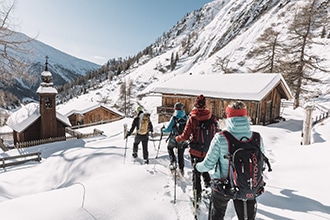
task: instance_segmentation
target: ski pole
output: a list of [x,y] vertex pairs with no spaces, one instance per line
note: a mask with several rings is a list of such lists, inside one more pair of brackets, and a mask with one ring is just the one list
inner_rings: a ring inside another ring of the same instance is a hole
[[126,137],[127,131],[127,125],[125,122],[124,127],[124,138],[126,138],[125,144],[124,159],[124,165],[125,163],[126,158],[127,146],[128,138]]
[[177,165],[175,161],[175,169],[174,176],[175,174],[174,179],[174,205],[176,202],[176,188],[177,174],[177,168],[176,170]]
[[155,151],[157,150],[156,147],[155,143],[154,138],[153,132],[151,132],[151,137],[152,135],[153,140],[152,140]]
[[194,219],[197,220],[198,219],[197,216],[197,189],[194,189],[194,198],[195,196],[194,203]]
[[196,175],[197,177],[195,168],[197,161],[196,163],[196,158],[194,158],[193,161],[193,181],[194,197],[194,219],[197,220],[197,180]]
[[161,131],[160,138],[158,147],[156,155],[156,160],[158,157],[158,156],[160,148],[161,142],[163,135],[162,129]]
[[212,212],[212,207],[213,201],[212,203],[213,197],[213,192],[211,192],[211,196],[209,202],[209,208],[208,213],[209,211],[208,216],[208,220],[211,220],[212,216],[211,218],[212,214],[211,216]]
[[127,146],[128,138],[126,138],[125,145],[124,159],[124,163],[125,165],[126,154],[127,150]]

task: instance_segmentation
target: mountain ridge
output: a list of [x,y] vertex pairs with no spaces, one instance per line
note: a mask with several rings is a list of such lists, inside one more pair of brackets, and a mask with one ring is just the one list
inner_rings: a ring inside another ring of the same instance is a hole
[[[142,96],[150,92],[156,86],[161,83],[156,75],[160,74],[167,74],[169,78],[174,77],[179,74],[221,74],[225,73],[218,61],[222,58],[224,62],[225,68],[233,72],[240,73],[244,73],[249,72],[255,66],[256,59],[249,58],[249,52],[253,49],[258,46],[257,40],[260,36],[267,28],[271,27],[280,32],[280,37],[285,38],[288,31],[288,26],[291,22],[293,17],[298,9],[309,1],[303,0],[253,0],[241,1],[215,0],[206,4],[201,8],[190,13],[185,16],[179,21],[171,29],[143,51],[143,55],[139,56],[127,69],[122,69],[117,73],[113,73],[109,80],[101,82],[98,87],[104,87],[104,91],[98,93],[102,96],[99,100],[105,100],[115,106],[120,97],[115,97],[113,92],[119,90],[119,84],[125,80],[130,79],[137,85],[133,92],[137,100]],[[325,59],[324,64],[330,70],[330,63],[325,52],[330,50],[329,46],[328,39],[315,38],[322,43],[325,48],[320,54],[316,45],[312,45],[317,49],[315,53]],[[318,2],[326,8],[330,1],[318,0]],[[110,72],[104,64],[101,74],[106,74]],[[172,67],[172,58],[176,53],[178,58]],[[38,71],[41,71],[43,64],[40,62]],[[329,23],[325,28],[330,29]]]
[[3,82],[2,88],[5,92],[13,94],[22,101],[27,98],[37,100],[38,98],[36,91],[40,83],[40,75],[45,68],[46,56],[48,57],[48,68],[51,72],[53,76],[53,81],[55,86],[59,86],[74,80],[90,71],[96,70],[101,67],[99,65],[70,55],[35,39],[33,39],[22,33],[16,32],[10,37],[10,40],[20,42],[25,42],[20,45],[20,51],[15,51],[11,50],[7,52],[13,57],[23,62],[28,65],[27,74],[32,77],[28,80],[23,77],[19,78],[14,78],[12,84],[7,84]]

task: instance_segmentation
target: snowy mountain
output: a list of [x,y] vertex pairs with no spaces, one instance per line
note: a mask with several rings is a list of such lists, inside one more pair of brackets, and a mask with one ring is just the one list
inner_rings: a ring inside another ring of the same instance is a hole
[[20,51],[9,51],[12,55],[14,57],[28,64],[28,74],[31,75],[34,80],[28,81],[23,78],[17,79],[12,86],[4,85],[4,89],[12,93],[21,99],[26,98],[38,98],[36,95],[36,90],[40,83],[40,74],[45,68],[46,56],[48,56],[48,68],[52,73],[53,77],[53,81],[56,86],[62,85],[65,83],[73,81],[78,77],[86,75],[87,72],[98,69],[100,65],[84,60],[72,56],[45,44],[35,39],[33,39],[21,33],[16,32],[13,36],[10,37],[12,41],[27,42],[19,46],[21,47]]
[[[143,165],[131,159],[134,137],[130,136],[127,140],[123,140],[123,125],[131,126],[132,118],[125,118],[116,122],[78,130],[83,133],[90,133],[95,128],[104,131],[104,135],[92,138],[80,139],[41,145],[25,149],[16,149],[1,153],[2,157],[40,151],[42,158],[41,163],[33,162],[23,165],[3,169],[0,174],[0,210],[3,217],[8,220],[27,219],[81,219],[98,219],[102,220],[113,219],[164,220],[173,219],[188,220],[194,218],[194,210],[191,200],[193,194],[192,187],[192,170],[188,150],[185,154],[185,177],[174,184],[174,180],[168,169],[169,162],[167,150],[166,135],[161,142],[149,140],[150,165]],[[98,88],[58,106],[58,111],[63,113],[89,102],[97,103],[103,100],[114,105],[118,102],[120,82],[134,80],[135,105],[140,104],[150,113],[154,128],[154,134],[158,134],[163,124],[158,123],[156,108],[161,105],[161,97],[153,93],[153,89],[178,75],[223,73],[215,64],[218,57],[231,56],[228,67],[243,73],[253,64],[252,60],[246,59],[246,55],[262,31],[273,23],[281,23],[283,30],[290,19],[289,15],[304,1],[231,1],[214,1],[204,6],[200,11],[189,14],[153,45],[153,50],[158,52],[158,56],[145,56],[126,72],[101,83]],[[328,182],[323,180],[330,179],[329,172],[323,172],[328,158],[330,137],[329,132],[330,122],[329,118],[315,125],[312,130],[312,145],[300,146],[304,114],[303,107],[293,110],[291,106],[283,105],[281,111],[284,121],[266,126],[253,125],[252,130],[260,132],[263,137],[266,154],[271,161],[273,172],[266,173],[266,192],[258,198],[257,220],[320,219],[330,219],[330,201],[327,192]],[[310,85],[311,91],[318,91],[322,95],[307,100],[323,107],[323,111],[330,111],[330,83],[318,85]],[[329,41],[320,46],[315,45],[315,54],[328,55]],[[244,22],[253,9],[267,9],[251,22]],[[173,72],[169,70],[171,55],[177,52],[181,55]],[[230,201],[226,214],[226,220],[237,220],[234,209]],[[193,33],[192,27],[196,27],[196,36],[188,51],[186,45],[188,33]],[[231,19],[238,20],[243,19],[243,28],[238,31],[229,25]],[[202,205],[198,212],[198,219],[207,220],[207,210]],[[329,83],[329,75],[319,73],[320,77]],[[277,12],[286,14],[285,19],[277,16]],[[159,157],[154,159],[159,145]],[[221,27],[228,22],[227,29]],[[330,67],[328,59],[324,65]],[[143,153],[140,145],[139,156]],[[233,81],[233,89],[237,86]]]
[[[197,11],[194,11],[187,15],[147,49],[147,53],[139,59],[126,71],[114,78],[114,82],[102,82],[102,92],[98,92],[99,100],[106,99],[115,106],[118,98],[113,91],[118,90],[118,84],[123,80],[132,80],[136,86],[133,92],[137,102],[141,96],[149,93],[163,81],[181,74],[225,74],[225,69],[230,72],[241,73],[247,73],[257,65],[258,61],[249,54],[252,50],[259,47],[261,43],[256,40],[270,27],[279,32],[278,39],[284,40],[288,38],[289,29],[297,11],[311,1],[304,0],[250,0],[242,1],[214,0]],[[319,56],[320,61],[319,65],[330,71],[329,53],[330,49],[330,38],[320,38],[322,27],[313,26],[313,44],[308,46],[308,51],[311,56]],[[327,84],[312,84],[304,83],[303,88],[312,92],[303,94],[301,105],[316,96],[320,98],[327,95],[329,91],[325,90]],[[326,13],[329,9],[329,1],[323,0],[317,0],[317,7],[321,15],[330,20],[330,13]],[[319,71],[310,70],[310,74],[324,82],[329,82],[329,76]],[[330,35],[330,23],[324,23],[324,28]],[[285,57],[286,53],[280,56]]]
[[[222,74],[226,72],[245,73],[256,67],[258,60],[250,56],[250,52],[261,44],[256,40],[270,27],[281,34],[277,37],[282,40],[288,39],[288,31],[296,13],[303,6],[310,2],[306,0],[252,0],[242,1],[214,0],[203,7],[186,15],[166,33],[144,50],[142,55],[126,70],[121,72],[117,78],[121,79],[126,76],[136,84],[135,97],[148,93],[157,85],[159,76],[164,75],[171,77],[180,74]],[[45,45],[39,42],[32,47],[41,52],[32,59],[37,60],[30,69],[37,76],[44,67],[44,56],[49,55],[50,70],[53,74],[55,84],[58,85],[73,79],[80,74],[84,74],[86,69],[95,67],[85,63],[87,66],[75,64],[81,60],[70,60],[67,55],[59,56],[50,51],[43,49]],[[311,30],[315,33],[314,44],[308,46],[311,57],[318,56],[320,61],[319,65],[328,71],[330,67],[330,62],[327,51],[330,51],[329,38],[320,38],[322,28],[316,26]],[[117,102],[118,97],[114,97],[112,91],[118,89],[116,83],[104,81],[101,85],[105,87],[105,93],[101,93],[102,99],[113,104]],[[316,0],[320,15],[330,19],[328,11],[330,2],[326,0]],[[321,89],[309,94],[303,94],[307,101],[310,97],[326,95],[320,93]],[[329,78],[319,75],[318,71],[313,70],[312,74],[317,78],[326,82]],[[27,88],[21,85],[16,85],[19,89],[15,92],[26,93]],[[323,27],[326,33],[330,33],[330,23],[324,23]],[[39,82],[37,82],[31,86],[34,91]],[[302,85],[308,90],[308,84]],[[78,66],[82,69],[73,69]],[[325,87],[321,83],[319,87]]]

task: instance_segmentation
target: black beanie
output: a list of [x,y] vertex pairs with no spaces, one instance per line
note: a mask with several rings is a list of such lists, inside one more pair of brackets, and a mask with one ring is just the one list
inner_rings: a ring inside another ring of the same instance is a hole
[[182,103],[178,102],[174,105],[174,109],[177,110],[183,110],[183,106],[184,106]]

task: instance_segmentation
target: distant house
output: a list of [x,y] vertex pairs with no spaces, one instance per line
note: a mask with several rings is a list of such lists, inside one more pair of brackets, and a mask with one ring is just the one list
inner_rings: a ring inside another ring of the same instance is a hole
[[162,106],[157,107],[158,119],[159,123],[169,120],[173,112],[173,107],[175,103],[179,101],[185,105],[184,110],[188,113],[192,110],[194,101],[199,94],[203,94],[207,98],[206,103],[207,107],[220,119],[225,118],[225,109],[229,102],[233,100],[240,100],[244,101],[248,109],[248,114],[253,124],[261,124],[265,125],[276,121],[280,116],[281,99],[291,100],[292,96],[290,90],[281,74],[268,74],[256,73],[254,74],[215,74],[193,75],[178,75],[165,82],[152,91],[156,93],[161,93],[162,97]]
[[64,137],[62,138],[65,139],[65,127],[71,126],[68,118],[59,113],[56,112],[55,97],[56,99],[57,91],[53,86],[52,79],[52,74],[48,70],[48,64],[46,59],[46,66],[45,70],[41,74],[42,81],[37,91],[39,98],[39,105],[36,103],[31,103],[26,105],[16,112],[11,115],[8,119],[7,124],[13,130],[13,134],[14,144],[21,142],[25,142],[35,140]]
[[123,114],[109,107],[104,104],[86,103],[83,105],[79,105],[83,107],[79,108],[77,105],[75,109],[71,110],[65,114],[69,119],[70,123],[74,126],[93,123],[110,121],[120,119],[121,119],[125,116]]

